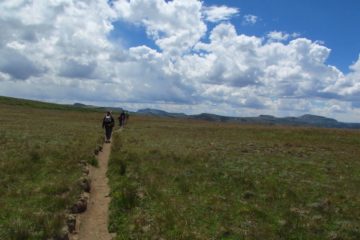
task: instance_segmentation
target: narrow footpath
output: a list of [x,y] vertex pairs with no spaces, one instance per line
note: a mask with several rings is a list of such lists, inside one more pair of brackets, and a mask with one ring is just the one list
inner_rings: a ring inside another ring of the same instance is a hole
[[108,212],[110,200],[111,200],[109,195],[110,191],[108,184],[108,179],[106,175],[108,167],[108,163],[111,150],[111,143],[104,143],[102,151],[98,154],[98,159],[99,167],[91,167],[90,171],[91,185],[91,189],[89,201],[87,210],[82,214],[79,215],[78,219],[77,230],[76,228],[77,234],[72,235],[70,239],[73,240],[110,240],[115,236],[108,232],[108,218],[109,214]]

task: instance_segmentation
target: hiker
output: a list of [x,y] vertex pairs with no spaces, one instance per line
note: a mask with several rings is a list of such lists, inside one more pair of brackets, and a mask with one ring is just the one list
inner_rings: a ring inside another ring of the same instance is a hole
[[104,117],[103,120],[102,126],[103,130],[105,127],[105,143],[110,143],[111,136],[113,127],[115,122],[113,117],[110,111],[108,111]]
[[125,120],[126,118],[125,122],[127,125],[129,118],[129,113],[127,110],[125,113]]
[[122,111],[119,117],[118,116],[119,122],[120,127],[124,127],[125,126],[126,116],[124,111]]

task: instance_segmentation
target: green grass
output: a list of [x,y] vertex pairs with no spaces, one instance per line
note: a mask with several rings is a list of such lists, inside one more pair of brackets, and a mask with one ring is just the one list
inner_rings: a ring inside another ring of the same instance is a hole
[[64,217],[67,210],[75,201],[81,191],[78,181],[82,174],[80,160],[93,162],[93,152],[96,146],[101,143],[102,137],[101,123],[102,113],[87,111],[79,111],[78,109],[66,106],[0,97],[0,104],[0,239],[46,239],[56,235],[64,224]]
[[204,123],[206,122],[133,117],[125,130],[119,135],[115,136],[108,175],[110,179],[112,200],[110,208],[110,230],[117,233],[117,239],[360,239],[360,131],[307,128],[277,127]]

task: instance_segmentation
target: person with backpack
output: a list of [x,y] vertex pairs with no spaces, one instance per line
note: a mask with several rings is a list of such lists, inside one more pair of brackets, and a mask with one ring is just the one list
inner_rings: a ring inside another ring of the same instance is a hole
[[110,143],[111,136],[113,127],[115,122],[113,117],[110,111],[108,111],[104,117],[103,120],[102,126],[103,130],[105,127],[105,143]]
[[119,122],[120,127],[124,127],[125,125],[126,116],[124,111],[122,111],[119,117],[118,116]]

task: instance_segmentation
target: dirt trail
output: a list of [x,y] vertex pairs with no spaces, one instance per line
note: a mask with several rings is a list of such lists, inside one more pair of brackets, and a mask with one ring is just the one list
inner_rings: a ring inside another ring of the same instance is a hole
[[98,156],[99,168],[91,167],[90,171],[91,185],[91,190],[90,197],[87,210],[82,214],[79,215],[77,221],[78,223],[76,228],[77,234],[71,236],[70,239],[73,240],[110,240],[115,236],[108,232],[107,225],[108,227],[108,211],[110,200],[111,200],[109,196],[110,190],[108,184],[108,180],[106,174],[108,167],[108,163],[111,150],[111,143],[105,143],[102,150]]

